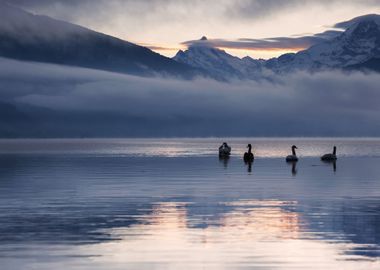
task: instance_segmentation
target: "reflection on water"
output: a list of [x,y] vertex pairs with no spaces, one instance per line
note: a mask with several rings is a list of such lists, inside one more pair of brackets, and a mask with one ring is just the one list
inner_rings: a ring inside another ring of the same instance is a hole
[[[187,267],[199,268],[203,265],[213,269],[228,268],[228,265],[237,267],[241,266],[256,265],[250,257],[268,256],[267,263],[271,264],[272,259],[269,251],[278,245],[277,240],[286,241],[298,238],[299,226],[300,221],[297,213],[291,212],[281,209],[281,205],[288,203],[284,202],[270,201],[265,202],[255,201],[247,201],[243,202],[231,203],[225,206],[232,210],[220,216],[220,220],[207,227],[197,227],[197,217],[191,217],[187,211],[187,205],[183,203],[161,203],[155,204],[150,215],[142,217],[142,222],[127,229],[117,229],[111,232],[119,237],[120,241],[109,243],[102,243],[98,245],[81,247],[81,251],[89,254],[94,253],[98,250],[107,250],[107,256],[95,258],[97,262],[106,262],[111,259],[119,262],[146,265],[153,262],[161,269],[167,269],[167,262],[182,265],[186,262]],[[257,246],[258,241],[263,243],[262,247]],[[278,257],[275,261],[282,261]]]
[[[223,214],[217,224],[201,228],[188,224],[194,222],[188,213],[186,203],[161,203],[155,204],[150,215],[142,217],[142,222],[127,228],[116,229],[111,232],[121,240],[80,247],[80,253],[89,254],[96,254],[99,250],[107,252],[102,256],[92,259],[99,265],[108,265],[116,262],[128,266],[148,268],[154,264],[156,269],[165,269],[169,266],[179,267],[184,266],[197,269],[207,265],[207,269],[244,268],[258,268],[271,269],[275,268],[288,269],[359,269],[375,269],[380,266],[379,261],[363,258],[354,254],[347,254],[345,251],[355,249],[355,245],[343,240],[328,241],[302,233],[305,224],[298,212],[285,209],[295,207],[298,202],[266,201],[240,201],[227,204],[232,210]],[[366,248],[363,244],[360,248]]]
[[223,156],[219,155],[219,161],[223,164],[224,168],[227,168],[228,167],[228,163],[230,159],[230,156]]
[[244,161],[244,162],[247,167],[248,174],[249,173],[253,172],[252,171],[252,165],[254,161],[252,160],[250,161]]
[[293,176],[296,176],[297,174],[297,165],[298,161],[287,161],[286,164],[287,164],[292,168],[291,171]]
[[326,160],[322,161],[324,164],[329,165],[332,167],[334,172],[336,172],[337,168],[337,162],[338,161],[334,160],[329,161]]
[[[318,154],[324,152],[326,141],[319,138],[314,144],[312,140],[298,141],[296,145],[307,145],[316,156],[303,156],[297,164],[286,164],[283,158],[264,158],[257,155],[254,164],[244,164],[241,155],[234,155],[228,159],[217,160],[217,155],[195,154],[202,149],[208,149],[210,140],[182,140],[137,140],[135,146],[131,141],[116,140],[84,141],[84,146],[79,144],[78,140],[48,141],[47,151],[38,150],[45,142],[31,140],[20,143],[20,150],[14,145],[8,145],[0,156],[0,257],[1,269],[250,269],[380,269],[380,168],[378,164],[380,152],[375,152],[378,142],[372,139],[373,145],[367,153],[362,150],[360,157],[355,157],[356,142],[344,140],[333,142],[346,151],[344,156],[339,156],[339,171],[334,163],[321,163]],[[272,139],[256,144],[261,153],[272,153],[267,143],[271,140],[274,145],[292,145],[293,141]],[[169,145],[166,154],[149,157],[135,153],[149,153],[151,145]],[[132,145],[132,150],[114,150],[121,145]],[[368,139],[356,141],[358,145],[369,144]],[[172,158],[182,151],[189,155]],[[0,145],[7,145],[1,140]]]

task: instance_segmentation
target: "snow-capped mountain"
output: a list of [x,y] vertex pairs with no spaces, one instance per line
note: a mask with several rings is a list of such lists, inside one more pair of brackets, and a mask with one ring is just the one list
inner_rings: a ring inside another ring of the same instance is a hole
[[228,79],[233,78],[253,79],[264,77],[264,74],[277,73],[286,73],[298,70],[314,71],[326,69],[363,69],[380,70],[380,15],[371,14],[355,18],[349,21],[339,24],[346,29],[338,36],[329,40],[324,41],[298,53],[290,53],[282,55],[280,57],[267,60],[257,60],[247,57],[241,59],[228,54],[224,51],[210,46],[205,37],[199,41],[189,46],[188,50],[178,52],[174,59],[181,63],[185,63],[194,67],[205,69],[218,78]]
[[352,20],[350,26],[342,34],[335,38],[313,46],[306,50],[293,54],[287,54],[267,61],[266,67],[281,73],[297,70],[309,70],[332,69],[337,69],[348,68],[352,66],[361,64],[373,59],[380,58],[380,15],[368,15],[356,18]]
[[245,57],[242,59],[231,55],[220,49],[215,48],[209,45],[206,37],[202,37],[197,43],[192,45],[185,51],[180,50],[174,57],[173,59],[179,62],[208,71],[212,76],[218,79],[233,78],[243,79],[246,78],[253,78],[257,76],[262,66],[262,60],[255,60],[249,57]]

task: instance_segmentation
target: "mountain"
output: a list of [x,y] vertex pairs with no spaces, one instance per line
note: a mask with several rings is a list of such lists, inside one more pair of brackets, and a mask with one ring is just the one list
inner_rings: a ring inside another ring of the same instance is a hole
[[306,50],[293,54],[287,54],[270,60],[266,63],[266,67],[277,72],[283,73],[296,70],[309,70],[313,71],[323,69],[345,69],[349,67],[358,67],[372,59],[380,58],[380,15],[371,15],[373,14],[355,18],[347,23],[348,28],[340,35],[332,39],[313,46]]
[[196,69],[163,56],[152,51],[147,48],[73,24],[62,21],[56,20],[46,16],[35,15],[4,3],[0,3],[0,56],[13,59],[31,61],[51,63],[97,69],[116,72],[140,75],[152,75],[157,73],[185,77],[190,77],[198,73]]
[[208,44],[206,37],[202,37],[199,41],[188,48],[185,52],[181,50],[173,57],[174,60],[188,65],[208,71],[214,78],[221,79],[228,77],[242,79],[249,77],[250,78],[254,78],[256,74],[260,71],[262,64],[262,60],[255,60],[249,57],[246,57],[242,59],[231,55],[222,50],[213,47]]
[[359,70],[367,70],[380,71],[380,15],[372,14],[355,18],[351,20],[336,25],[346,30],[336,37],[329,40],[324,41],[298,53],[290,53],[282,55],[280,57],[267,60],[257,60],[247,57],[241,59],[228,54],[224,51],[210,46],[205,37],[194,43],[185,51],[179,51],[173,59],[181,63],[185,63],[194,67],[207,70],[213,75],[227,80],[232,78],[247,79],[253,79],[262,78],[270,74],[284,74],[298,70],[311,71],[330,69]]
[[354,70],[369,71],[373,71],[380,72],[380,58],[371,58],[371,59],[362,63],[353,65],[350,65],[345,68],[348,70]]

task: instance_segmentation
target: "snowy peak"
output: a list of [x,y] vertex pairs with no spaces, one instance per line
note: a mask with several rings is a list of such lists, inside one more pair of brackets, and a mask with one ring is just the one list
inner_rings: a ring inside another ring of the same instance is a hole
[[327,69],[345,69],[366,68],[374,70],[379,70],[378,64],[380,60],[380,15],[373,14],[357,17],[351,20],[334,25],[334,27],[344,30],[341,34],[334,38],[322,41],[308,49],[295,53],[288,53],[269,60],[256,60],[249,57],[240,58],[230,55],[224,51],[212,46],[213,42],[204,37],[197,41],[192,42],[186,51],[179,51],[174,58],[178,62],[187,64],[202,69],[206,70],[215,76],[226,79],[235,78],[253,79],[265,77],[264,74],[279,73],[283,74],[298,70],[311,71],[315,71]]
[[358,17],[346,22],[340,23],[335,25],[336,28],[346,29],[342,34],[330,40],[325,41],[315,45],[306,50],[293,54],[286,54],[268,61],[265,66],[277,73],[286,73],[290,71],[300,70],[315,71],[325,69],[344,69],[354,65],[359,65],[372,59],[380,58],[380,16],[372,14],[370,15]]
[[373,19],[371,20],[367,18],[368,19],[358,21],[350,26],[343,34],[344,37],[356,42],[363,40],[367,40],[378,39],[380,38],[380,17],[379,20]]
[[186,51],[179,50],[173,59],[181,63],[205,70],[214,77],[218,79],[236,78],[241,79],[251,77],[255,77],[259,67],[259,61],[248,57],[241,59],[237,57],[230,55],[226,51],[213,47],[206,37],[204,37],[190,45]]
[[313,46],[307,50],[296,54],[294,60],[296,62],[305,61],[306,67],[313,68],[343,68],[347,66],[361,63],[375,57],[380,57],[379,51],[380,41],[380,25],[378,22],[377,17],[369,16],[371,17],[362,17],[360,20],[354,19],[355,23],[351,23],[348,29],[339,36],[331,40]]

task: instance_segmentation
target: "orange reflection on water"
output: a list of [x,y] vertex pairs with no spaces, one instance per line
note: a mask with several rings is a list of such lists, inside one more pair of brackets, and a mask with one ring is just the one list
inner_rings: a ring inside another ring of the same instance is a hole
[[300,219],[298,213],[285,210],[281,208],[286,205],[296,204],[296,202],[269,201],[243,201],[227,204],[236,207],[233,212],[225,214],[221,224],[221,228],[230,234],[236,232],[236,239],[244,235],[244,238],[248,237],[257,240],[271,239],[280,238],[285,239],[298,238],[300,227]]
[[[140,222],[127,228],[115,229],[111,233],[122,240],[81,247],[80,253],[102,255],[91,259],[100,265],[104,264],[114,269],[121,269],[130,267],[134,269],[233,269],[264,266],[269,269],[379,269],[379,260],[364,260],[353,255],[347,256],[343,253],[355,245],[346,242],[336,243],[327,242],[319,239],[302,238],[301,219],[298,213],[287,210],[283,207],[294,205],[298,202],[268,201],[249,200],[223,204],[222,213],[217,218],[213,215],[198,215],[189,213],[189,205],[185,203],[159,203],[154,205],[151,214],[140,217]],[[196,226],[200,224],[207,226]]]
[[[186,203],[162,203],[154,205],[152,214],[143,218],[142,222],[149,225],[150,229],[156,234],[162,235],[168,231],[171,236],[167,239],[172,238],[173,233],[178,237],[177,233],[184,234],[195,229],[194,239],[198,236],[201,242],[207,243],[220,240],[220,234],[226,234],[230,238],[229,241],[246,241],[250,239],[255,241],[264,240],[272,240],[277,238],[286,239],[297,238],[299,231],[299,217],[297,213],[283,210],[284,202],[276,201],[243,201],[238,203],[225,204],[226,206],[233,207],[233,211],[228,212],[222,215],[219,220],[210,221],[209,225],[201,230],[194,226],[189,226],[195,222],[187,215]],[[207,217],[204,217],[203,223],[207,221]]]

